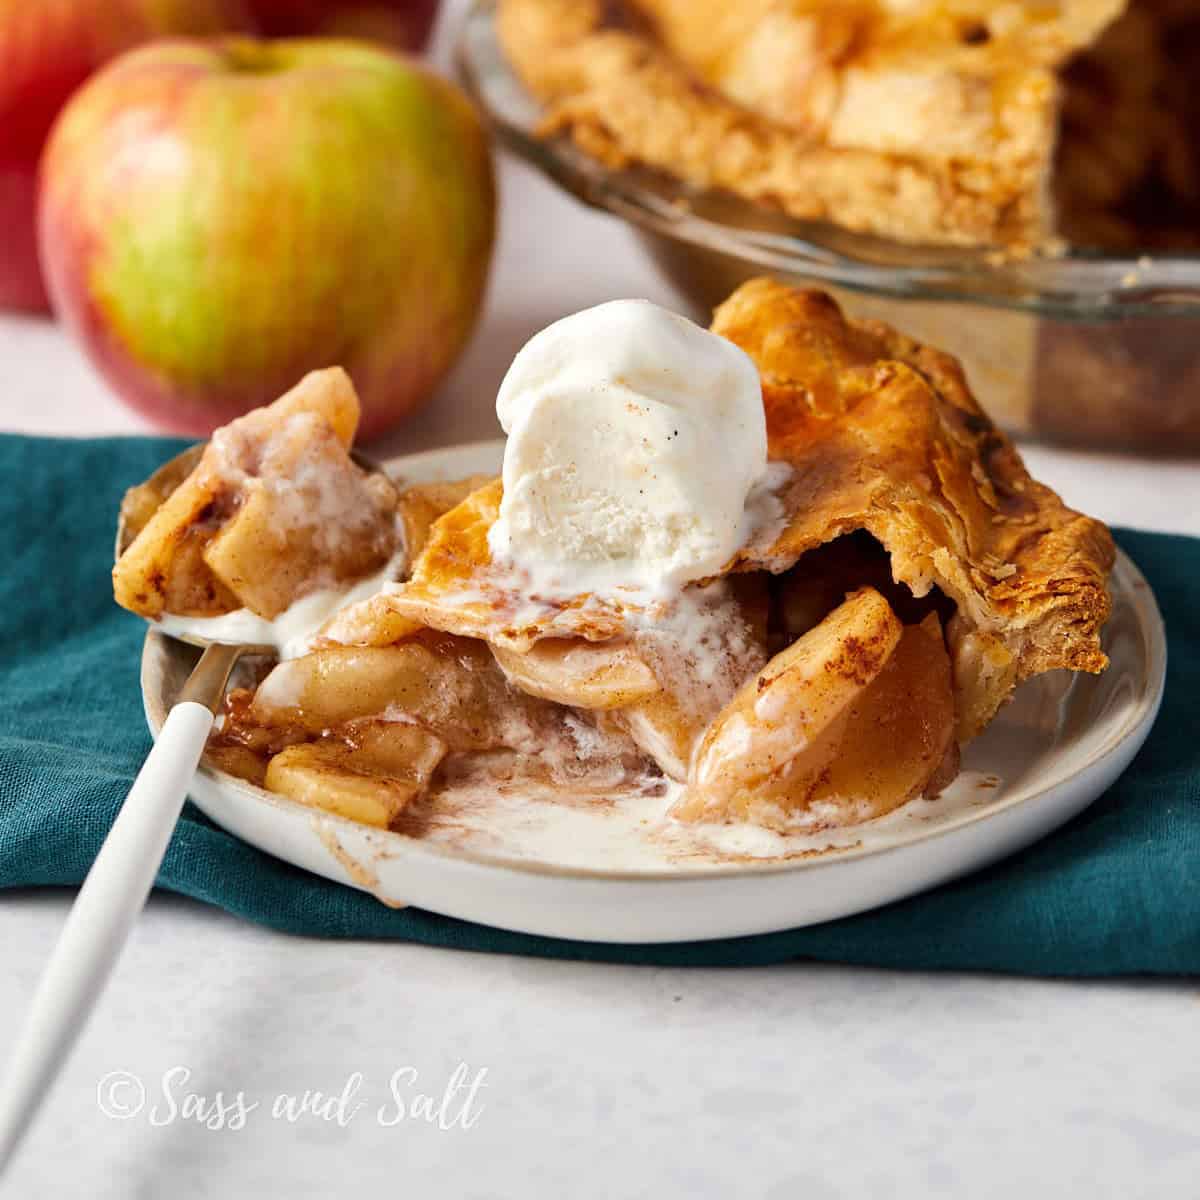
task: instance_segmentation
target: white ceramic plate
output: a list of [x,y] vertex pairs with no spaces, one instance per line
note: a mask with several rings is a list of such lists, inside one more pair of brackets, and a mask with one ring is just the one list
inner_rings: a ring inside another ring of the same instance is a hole
[[[1105,791],[1131,760],[1149,732],[1161,700],[1167,656],[1163,626],[1151,591],[1136,566],[1120,554],[1112,581],[1114,612],[1104,636],[1112,666],[1100,677],[1053,673],[1025,684],[984,735],[968,747],[961,778],[937,801],[918,800],[881,819],[847,829],[818,831],[783,839],[759,831],[687,830],[664,820],[665,798],[650,795],[555,805],[530,790],[485,796],[442,821],[432,819],[419,837],[369,828],[310,809],[207,767],[200,769],[190,794],[212,820],[268,853],[394,904],[410,903],[436,912],[510,929],[585,940],[639,942],[705,939],[779,930],[850,915],[927,889],[1022,848],[1070,819]],[[194,658],[196,652],[151,630],[143,649],[142,682],[147,717],[155,735]],[[413,456],[390,464],[397,474],[414,482],[499,470],[503,444],[497,441]]]

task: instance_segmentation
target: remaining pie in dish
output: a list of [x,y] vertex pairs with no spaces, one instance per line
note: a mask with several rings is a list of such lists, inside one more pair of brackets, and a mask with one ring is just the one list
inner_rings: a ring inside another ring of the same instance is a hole
[[[240,605],[273,629],[326,592],[337,600],[314,611],[305,636],[278,636],[283,651],[229,696],[209,761],[297,801],[369,824],[420,833],[423,822],[481,788],[538,784],[568,806],[582,793],[620,799],[661,790],[664,822],[740,823],[784,832],[866,821],[946,786],[958,772],[959,748],[979,733],[1022,680],[1048,670],[1104,670],[1099,634],[1110,609],[1106,583],[1115,550],[1106,527],[1071,510],[1028,474],[1017,452],[977,406],[955,361],[878,323],[849,320],[828,296],[761,279],[745,284],[717,310],[711,334],[645,302],[615,302],[556,323],[520,352],[497,402],[509,436],[504,477],[393,489],[347,457],[355,406],[344,377],[313,376],[286,398],[217,434],[192,474],[166,495],[114,572],[119,601],[149,616],[171,615],[178,597],[192,603],[192,620],[228,620]],[[256,538],[269,552],[228,557],[219,551],[249,513],[270,512]],[[329,521],[296,519],[295,487],[329,499]],[[646,564],[670,564],[670,584],[636,574]],[[337,405],[312,400],[336,383]],[[126,503],[151,507],[143,490]]]
[[497,28],[506,54],[526,85],[545,105],[544,134],[567,133],[588,153],[617,168],[634,162],[667,171],[693,186],[723,188],[807,218],[904,241],[1034,247],[1057,235],[1100,246],[1193,245],[1200,206],[1200,149],[1188,61],[1200,39],[1200,20],[1193,6],[1166,0],[1016,0],[1004,4],[972,0],[662,0],[499,0]]

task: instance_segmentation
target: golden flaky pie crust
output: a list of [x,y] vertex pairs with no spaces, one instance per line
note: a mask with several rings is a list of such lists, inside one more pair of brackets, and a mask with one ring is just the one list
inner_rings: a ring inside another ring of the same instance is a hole
[[1116,554],[1107,526],[1066,507],[1055,492],[1032,479],[1013,444],[996,428],[973,398],[958,360],[904,336],[881,322],[848,320],[830,296],[758,278],[745,284],[717,309],[712,329],[742,347],[756,362],[762,377],[771,456],[792,463],[796,473],[782,496],[789,519],[787,530],[769,546],[747,548],[739,566],[780,571],[794,564],[805,551],[854,529],[866,529],[890,552],[893,576],[920,596],[936,585],[958,604],[948,631],[959,694],[960,734],[964,740],[981,730],[1020,680],[1058,667],[1097,673],[1108,664],[1098,637],[1111,608],[1106,582]]
[[[979,408],[955,359],[903,336],[880,322],[848,320],[830,296],[759,278],[742,286],[716,312],[712,329],[745,349],[761,371],[771,459],[787,461],[794,469],[780,493],[786,519],[759,543],[747,546],[728,566],[729,571],[787,571],[808,550],[856,529],[868,530],[890,552],[893,576],[920,596],[937,586],[958,605],[947,632],[954,666],[961,741],[978,734],[1021,679],[1056,668],[1098,672],[1107,665],[1098,634],[1111,609],[1106,582],[1115,554],[1105,525],[1065,507],[1056,494],[1031,478],[1015,448]],[[502,489],[498,479],[479,489],[436,522],[406,584],[340,614],[325,632],[329,640],[353,643],[393,640],[387,622],[413,622],[523,650],[540,638],[576,636],[600,641],[626,631],[629,606],[585,594],[551,603],[523,593],[520,580],[492,565],[486,536],[498,513]]]
[[595,0],[499,0],[497,28],[505,52],[525,84],[547,106],[542,133],[566,132],[588,153],[614,168],[637,163],[665,170],[695,186],[725,188],[803,219],[829,220],[853,230],[914,242],[1034,246],[1052,234],[1051,176],[1062,96],[1059,68],[1076,51],[1091,44],[1125,7],[1127,0],[1017,0],[1001,5],[974,0],[738,0],[634,0],[619,6]]

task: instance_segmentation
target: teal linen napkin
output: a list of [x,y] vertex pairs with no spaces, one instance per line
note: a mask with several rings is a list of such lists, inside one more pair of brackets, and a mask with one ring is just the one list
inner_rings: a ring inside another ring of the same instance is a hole
[[[283,931],[324,936],[389,938],[475,950],[667,965],[762,964],[804,958],[895,967],[988,969],[1035,974],[1200,973],[1200,540],[1119,530],[1117,539],[1150,579],[1166,620],[1171,660],[1164,706],[1150,739],[1119,783],[1072,823],[1018,856],[929,893],[857,917],[769,935],[672,945],[596,945],[499,931],[414,909],[389,910],[368,895],[339,886],[267,856],[220,830],[189,804],[168,850],[157,884]],[[0,444],[0,887],[79,884],[150,746],[137,679],[144,623],[113,605],[109,585],[114,518],[121,494],[184,445],[169,439],[59,440],[6,436]]]

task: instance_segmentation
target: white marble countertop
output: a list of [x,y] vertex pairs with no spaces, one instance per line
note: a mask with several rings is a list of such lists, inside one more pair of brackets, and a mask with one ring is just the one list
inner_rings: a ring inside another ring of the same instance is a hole
[[[1194,1197],[1200,1172],[1200,984],[1194,981],[1081,983],[973,975],[898,973],[805,965],[747,970],[651,969],[483,956],[388,943],[332,942],[282,936],[177,898],[156,895],[61,1082],[0,1194],[137,1198],[393,1196],[756,1196],[785,1198],[1057,1195]],[[488,308],[473,345],[431,406],[379,448],[392,454],[495,435],[493,392],[512,354],[533,331],[566,312],[610,298],[636,295],[674,304],[672,293],[618,222],[583,210],[521,166],[502,165],[502,225]],[[71,345],[48,323],[0,317],[0,427],[55,434],[138,432],[145,427],[111,398]],[[1195,462],[1162,463],[1030,446],[1029,465],[1073,503],[1113,523],[1200,533],[1200,470]],[[6,968],[0,975],[0,1028],[15,1030],[72,896],[47,891],[0,896]],[[347,1098],[327,1115],[272,1116],[272,1101],[309,1090]],[[440,1113],[446,1130],[411,1113],[417,1092],[441,1097],[460,1062],[462,1086]],[[211,1124],[218,1090],[227,1106],[223,1128],[207,1128],[181,1110],[186,1092],[205,1096]],[[236,1092],[255,1107],[238,1130]],[[394,1075],[407,1115],[400,1121],[389,1090]]]

